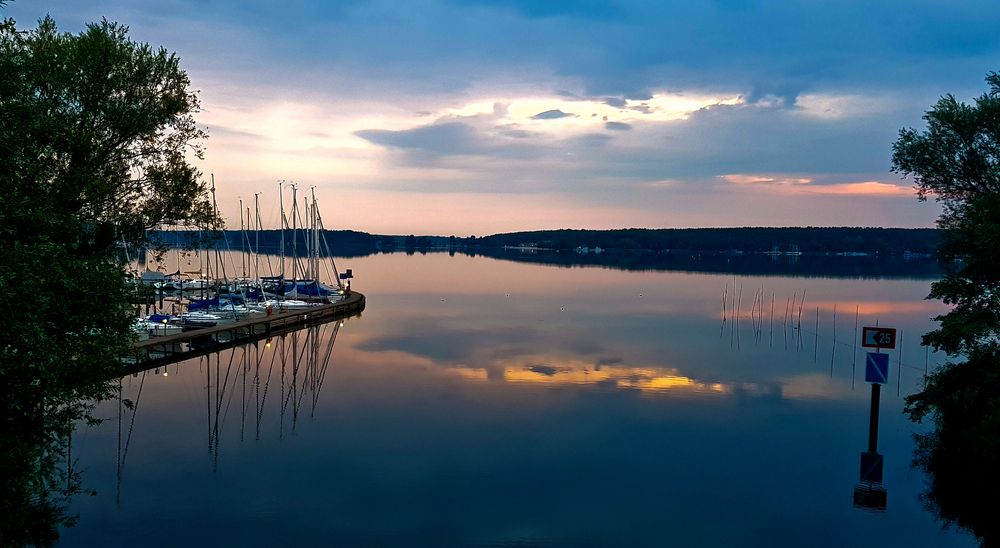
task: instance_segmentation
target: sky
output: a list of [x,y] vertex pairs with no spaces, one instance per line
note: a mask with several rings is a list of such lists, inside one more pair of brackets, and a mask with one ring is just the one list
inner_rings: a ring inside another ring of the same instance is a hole
[[890,0],[886,1],[742,0],[689,1],[417,0],[282,0],[15,0],[0,11],[24,28],[49,13],[63,31],[76,32],[103,18],[129,25],[131,38],[176,52],[202,102],[197,121],[209,132],[204,160],[195,162],[207,179],[214,173],[219,205],[230,226],[239,227],[240,205],[251,208],[257,193],[266,225],[277,227],[279,187],[288,205],[294,181],[299,197],[315,192],[326,227],[386,234],[482,235],[523,230],[570,228],[794,226],[932,227],[941,209],[936,203],[918,201],[909,182],[890,171],[891,146],[901,127],[923,127],[922,114],[946,93],[968,102],[986,90],[985,73],[1000,68],[1000,12],[992,1]]

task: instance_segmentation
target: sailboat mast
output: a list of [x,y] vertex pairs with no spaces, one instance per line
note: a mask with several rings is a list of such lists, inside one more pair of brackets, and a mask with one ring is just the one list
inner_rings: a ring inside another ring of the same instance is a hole
[[309,216],[309,218],[303,220],[303,227],[306,231],[307,238],[305,238],[307,258],[307,262],[303,267],[307,271],[303,273],[303,277],[306,278],[310,277],[312,266],[311,229],[311,212],[309,205],[308,197],[303,197],[303,214]]
[[255,242],[253,255],[254,269],[254,277],[259,281],[260,276],[259,273],[259,243],[260,227],[259,223],[260,219],[259,208],[259,192],[254,194],[255,210],[254,224],[255,226]]
[[249,233],[248,233],[251,229],[252,225],[250,208],[248,206],[246,209],[246,233],[247,261],[247,271],[251,273],[249,277],[252,277],[252,268],[251,264],[253,252],[249,239]]
[[243,210],[243,201],[241,197],[239,200],[241,244],[241,262],[242,274],[245,279],[247,276],[246,257],[246,253],[243,245],[246,240],[246,235],[243,216],[242,214]]
[[283,202],[282,181],[278,183],[279,190],[279,198],[280,220],[279,219],[280,227],[280,232],[281,236],[280,241],[280,248],[279,252],[280,256],[280,266],[281,264],[280,273],[281,278],[283,281],[285,270],[284,232],[286,226],[285,219],[285,215],[283,207]]
[[299,276],[298,277],[297,232],[297,184],[293,183],[292,186],[292,238],[292,256],[293,280],[297,280]]
[[[211,173],[211,191],[212,197],[213,211],[217,219],[219,214],[216,197],[216,188],[215,184],[214,173]],[[219,264],[219,260],[218,247],[216,247],[216,263],[215,274],[217,277],[220,271]]]
[[315,194],[315,186],[311,187],[312,203],[312,222],[313,230],[312,234],[313,238],[313,278],[318,285],[320,280],[319,255],[319,232],[318,211],[318,207]]

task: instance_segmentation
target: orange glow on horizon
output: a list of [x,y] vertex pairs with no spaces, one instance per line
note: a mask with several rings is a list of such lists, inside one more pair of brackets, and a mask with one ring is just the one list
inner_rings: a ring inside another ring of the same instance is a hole
[[913,193],[911,188],[891,183],[876,181],[850,182],[827,184],[814,184],[814,177],[785,174],[737,174],[720,175],[718,178],[728,183],[742,187],[759,189],[788,195],[793,194],[845,196],[889,196],[912,197]]

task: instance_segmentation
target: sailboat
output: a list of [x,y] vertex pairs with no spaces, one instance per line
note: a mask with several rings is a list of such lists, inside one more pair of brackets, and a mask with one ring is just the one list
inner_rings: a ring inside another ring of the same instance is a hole
[[[308,226],[299,228],[300,215],[297,194],[298,186],[292,182],[292,203],[289,228],[289,217],[285,213],[282,183],[279,183],[279,203],[281,211],[281,275],[261,278],[261,286],[268,298],[263,305],[283,309],[300,309],[316,304],[342,299],[344,292],[337,269],[331,257],[329,267],[336,286],[327,285],[320,282],[322,264],[320,259],[321,243],[326,246],[327,256],[331,255],[323,233],[323,225],[315,193],[315,186],[311,190],[311,199],[303,197],[303,205],[308,214]],[[291,278],[285,278],[286,269],[285,238],[284,231],[290,228],[292,235]],[[305,257],[299,255],[300,230],[307,230]]]

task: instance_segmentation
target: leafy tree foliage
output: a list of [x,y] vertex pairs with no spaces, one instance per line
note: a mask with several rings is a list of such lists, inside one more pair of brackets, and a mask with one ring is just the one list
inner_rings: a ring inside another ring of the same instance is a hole
[[901,130],[899,138],[893,146],[893,170],[905,176],[913,176],[920,199],[932,196],[944,206],[944,212],[938,223],[944,231],[938,255],[946,261],[956,263],[956,268],[933,286],[931,296],[955,307],[951,312],[938,318],[942,327],[924,337],[924,342],[953,355],[967,353],[981,345],[995,345],[1000,325],[1000,261],[1000,184],[1000,74],[992,72],[986,78],[991,90],[977,98],[972,105],[960,102],[950,95],[945,96],[924,116],[928,128],[922,132],[910,128]]
[[954,266],[941,280],[933,284],[930,298],[937,298],[952,306],[951,311],[936,318],[941,326],[923,337],[923,342],[947,353],[952,360],[928,378],[923,391],[907,398],[907,412],[914,421],[932,418],[936,430],[918,437],[915,463],[930,474],[926,501],[946,523],[954,523],[973,532],[986,546],[1000,542],[1000,530],[990,509],[995,508],[995,494],[1000,488],[998,433],[1000,429],[1000,238],[1000,74],[991,71],[986,79],[990,89],[971,104],[960,103],[951,95],[944,96],[925,116],[927,130],[903,129],[893,148],[893,170],[914,178],[920,199],[932,196],[945,206],[938,224],[943,230],[939,256]]
[[87,416],[85,401],[109,396],[115,388],[105,380],[115,376],[131,347],[133,306],[124,265],[115,255],[118,243],[139,244],[146,230],[163,224],[208,226],[217,223],[198,172],[187,160],[201,156],[200,142],[204,135],[193,120],[199,104],[174,54],[129,40],[127,27],[104,21],[77,34],[61,33],[49,17],[32,30],[20,31],[13,20],[0,21],[0,241],[0,400],[0,522],[0,546],[49,545],[57,538],[56,525],[68,523],[62,515],[64,496],[76,491],[72,473],[64,469],[59,482],[58,465],[74,421]]
[[5,239],[30,240],[43,235],[79,254],[101,253],[122,237],[135,242],[143,231],[165,223],[177,224],[208,223],[214,219],[197,170],[187,162],[188,155],[201,158],[200,139],[205,136],[192,119],[200,106],[175,55],[128,40],[127,27],[105,21],[90,25],[80,34],[59,33],[54,22],[46,17],[34,31],[18,32],[12,20],[6,20],[0,30],[0,143],[0,181],[4,208],[0,208],[0,228]]

